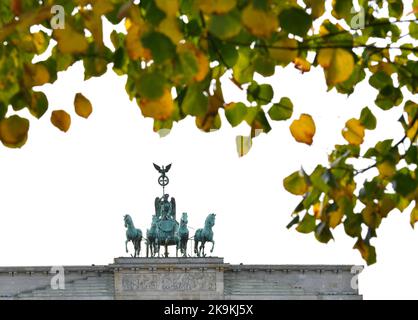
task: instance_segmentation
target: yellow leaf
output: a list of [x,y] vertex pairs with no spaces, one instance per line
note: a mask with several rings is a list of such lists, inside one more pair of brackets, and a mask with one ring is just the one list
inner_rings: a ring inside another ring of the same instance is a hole
[[143,98],[139,100],[139,106],[144,117],[151,117],[157,120],[162,120],[160,121],[166,120],[170,118],[174,110],[174,105],[170,89],[166,88],[165,87],[163,95],[159,98],[155,100],[151,100],[149,99]]
[[389,178],[395,175],[396,171],[396,166],[392,163],[388,161],[384,161],[384,162],[377,164],[377,168],[381,177],[384,178]]
[[414,123],[414,125],[412,125],[412,119],[413,118],[409,117],[409,128],[406,133],[408,138],[411,140],[415,137],[415,141],[411,141],[414,143],[417,140],[418,136],[418,121],[417,119]]
[[312,144],[314,135],[315,135],[316,129],[315,124],[312,118],[309,114],[302,114],[298,120],[294,120],[290,126],[290,130],[292,135],[295,139],[296,141],[310,145]]
[[95,2],[94,0],[93,11],[95,16],[101,16],[110,12],[114,9],[114,4],[111,2],[114,0],[96,0]]
[[415,223],[418,221],[418,200],[416,200],[416,202],[415,206],[412,210],[410,216],[410,223],[413,228],[414,228]]
[[77,115],[84,118],[88,118],[92,112],[92,107],[91,103],[85,96],[80,93],[77,93],[74,100],[75,111]]
[[[296,49],[298,46],[298,42],[296,40],[287,38],[286,39],[280,40],[274,43],[273,42],[272,48],[269,48],[268,50],[271,57],[276,60],[279,64],[284,66],[288,64],[294,60],[298,55],[298,50]],[[295,49],[281,49],[283,48],[295,48]]]
[[29,121],[16,115],[10,116],[12,117],[2,119],[0,122],[0,139],[5,146],[12,148],[19,148],[25,144],[27,140],[29,127]]
[[353,248],[354,249],[358,249],[362,257],[367,263],[368,265],[373,264],[376,262],[376,255],[375,248],[368,243],[363,240],[364,239],[359,238],[358,239]]
[[151,59],[152,55],[149,49],[143,47],[140,39],[142,35],[147,29],[144,22],[140,21],[137,23],[133,23],[130,19],[126,19],[125,26],[126,24],[127,34],[125,39],[125,43],[129,57],[133,60],[143,59],[147,61]]
[[171,41],[175,44],[176,44],[181,40],[184,38],[184,37],[179,28],[178,23],[176,19],[171,17],[167,17],[169,18],[166,18],[160,23],[158,27],[158,31],[164,34],[168,37],[169,37]]
[[71,123],[71,118],[69,114],[66,111],[62,110],[54,110],[51,115],[51,119],[50,119],[52,124],[59,129],[64,132],[67,132],[70,127]]
[[84,19],[84,23],[86,28],[91,32],[94,40],[99,50],[104,50],[103,35],[102,16],[108,13],[113,10],[114,6],[111,2],[111,0],[92,0],[93,9],[81,7],[80,12]]
[[305,2],[308,6],[312,8],[312,17],[315,19],[322,16],[324,14],[325,10],[325,0],[305,0]]
[[198,5],[200,10],[207,14],[213,14],[211,13],[222,14],[228,12],[233,9],[236,5],[237,4],[237,0],[198,0]]
[[293,62],[294,62],[295,68],[299,70],[303,73],[305,72],[309,72],[311,67],[311,66],[310,62],[303,58],[302,58],[296,57],[298,58],[295,58]]
[[324,68],[325,75],[328,86],[332,86],[345,81],[349,79],[354,69],[354,59],[352,54],[346,50],[339,48],[335,49],[331,48],[326,48],[319,51],[317,59],[319,64]]
[[261,37],[268,37],[272,33],[278,29],[278,21],[276,15],[270,11],[266,11],[257,9],[252,5],[248,5],[242,12],[242,21],[243,23],[253,35]]
[[37,54],[41,54],[46,48],[46,40],[45,36],[43,32],[37,32],[33,34],[32,35],[32,40],[36,50]]
[[393,199],[387,196],[384,196],[379,202],[379,215],[383,217],[387,217],[388,213],[394,209],[395,207],[396,209],[397,203]]
[[170,16],[175,16],[179,9],[179,7],[178,0],[156,0],[155,2],[158,8],[162,10],[167,16],[172,17]]
[[334,229],[335,228],[340,224],[342,219],[344,215],[344,212],[340,209],[338,209],[338,210],[330,212],[329,213],[329,218],[328,223],[329,227]]
[[40,64],[34,64],[32,70],[31,69],[32,77],[32,86],[40,86],[44,84],[49,82],[50,78],[50,75],[48,70],[44,65]]
[[313,205],[313,210],[314,216],[316,219],[320,219],[321,217],[322,212],[323,208],[323,207],[322,203],[318,202]]
[[60,52],[64,54],[68,54],[85,53],[88,47],[88,43],[84,35],[76,31],[67,23],[64,29],[58,29],[54,30],[53,35],[57,42],[58,48]]
[[209,71],[209,61],[207,55],[203,52],[195,47],[193,44],[189,43],[179,44],[178,50],[177,48],[178,53],[191,52],[192,52],[195,57],[197,61],[198,70],[196,74],[194,75],[193,79],[198,82],[202,81],[205,78]]
[[341,131],[343,136],[350,144],[355,145],[361,145],[363,142],[365,133],[365,129],[364,127],[359,120],[352,118],[346,122],[345,128]]
[[368,226],[372,228],[378,228],[381,222],[382,218],[379,213],[379,210],[376,204],[372,203],[368,203],[365,208],[361,212],[364,223]]
[[194,80],[198,82],[202,81],[206,76],[209,71],[209,61],[206,55],[202,52],[198,50],[195,53],[197,59],[198,65],[198,71],[196,75],[194,76]]

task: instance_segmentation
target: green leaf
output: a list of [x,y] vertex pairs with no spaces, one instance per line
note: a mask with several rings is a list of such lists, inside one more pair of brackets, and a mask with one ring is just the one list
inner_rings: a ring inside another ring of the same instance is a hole
[[208,107],[208,97],[204,94],[202,89],[199,84],[193,84],[187,88],[186,96],[185,96],[181,106],[184,113],[194,116],[202,116],[206,114]]
[[234,66],[238,60],[238,53],[237,49],[233,44],[225,43],[221,43],[219,46],[220,55],[221,55],[223,60],[226,64],[228,68],[230,68]]
[[415,145],[411,145],[408,149],[405,154],[405,161],[409,164],[417,163],[418,155],[418,147]]
[[299,215],[296,215],[290,222],[286,227],[288,229],[289,229],[294,225],[299,223],[300,219]]
[[389,2],[388,0],[389,16],[392,17],[399,19],[402,17],[404,9],[403,0],[390,0]]
[[40,118],[44,115],[48,108],[48,101],[46,95],[42,92],[33,92],[30,105],[29,106],[29,110],[31,114],[35,117],[39,119]]
[[225,105],[225,115],[229,123],[234,127],[240,124],[245,118],[247,114],[247,108],[244,103],[238,102],[240,103],[232,103]]
[[148,0],[146,1],[142,1],[143,6],[145,9],[145,14],[146,20],[150,22],[155,26],[157,26],[166,16],[166,15],[156,4],[154,0]]
[[371,130],[375,129],[376,127],[376,118],[373,114],[368,107],[366,107],[362,109],[360,117],[360,121],[361,123],[366,129]]
[[403,98],[402,91],[398,88],[396,88],[391,85],[388,85],[381,89],[375,101],[376,105],[382,109],[384,110],[388,110],[395,106],[397,106],[402,103]]
[[307,193],[305,199],[304,197],[303,204],[305,209],[309,209],[312,205],[318,202],[320,197],[322,193],[319,189],[315,188],[311,188],[311,190]]
[[312,20],[311,16],[307,14],[304,9],[293,7],[292,8],[286,9],[281,12],[279,16],[280,25],[285,32],[293,34],[301,37],[305,36],[308,31],[312,25]]
[[335,18],[340,19],[344,19],[347,21],[351,20],[351,12],[352,8],[354,8],[352,1],[353,0],[334,0],[333,3],[333,9],[332,14]]
[[250,82],[253,80],[254,72],[254,67],[252,63],[252,52],[250,49],[244,48],[245,49],[240,49],[238,53],[238,59],[236,63],[233,68],[233,76],[234,80],[240,84],[242,84]]
[[321,222],[315,229],[315,237],[319,242],[324,243],[328,243],[332,238],[333,240],[333,236],[329,228],[326,224],[325,222]]
[[307,192],[308,188],[304,174],[300,171],[296,171],[284,179],[283,184],[285,189],[289,192],[295,195],[303,195]]
[[405,168],[397,172],[393,178],[392,184],[395,191],[401,195],[404,196],[408,196],[408,195],[416,190],[418,186],[417,185],[417,180],[413,178],[409,170]]
[[417,39],[418,39],[418,23],[416,22],[411,22],[409,25],[409,33],[412,38]]
[[274,75],[275,69],[275,64],[273,60],[269,57],[264,55],[259,55],[255,58],[254,63],[254,68],[256,72],[265,77],[268,77]]
[[143,46],[151,51],[153,59],[156,63],[160,63],[165,61],[174,57],[176,53],[176,47],[167,36],[159,32],[154,31],[145,34],[141,39]]
[[315,223],[315,218],[311,215],[307,213],[306,213],[304,217],[300,222],[296,229],[298,232],[303,233],[309,233],[314,231],[316,226]]
[[322,166],[318,165],[310,176],[310,180],[313,186],[325,193],[326,193],[330,190],[330,186],[328,184],[332,179],[332,174]]
[[145,73],[141,75],[138,81],[137,86],[137,92],[143,97],[150,99],[158,99],[163,95],[164,91],[165,83],[165,79],[160,73],[156,72],[152,72],[150,73]]
[[393,83],[392,79],[386,72],[382,71],[378,71],[370,77],[369,82],[370,85],[379,90],[389,85],[393,85]]
[[211,15],[208,25],[209,32],[220,39],[225,40],[233,37],[237,35],[242,29],[242,25],[240,20],[239,11],[234,10],[226,14],[216,15]]
[[353,215],[348,215],[344,222],[344,229],[347,235],[351,237],[360,237],[361,235],[361,225],[363,221],[362,219],[362,215],[358,214],[351,214]]
[[256,102],[260,105],[264,105],[270,103],[272,99],[274,94],[272,86],[268,84],[262,84],[260,85],[253,81],[250,85],[247,90],[247,97],[248,101],[252,102]]
[[290,119],[293,113],[293,104],[289,98],[285,97],[284,97],[279,101],[281,102],[277,103],[273,104],[273,105],[268,112],[269,115],[271,119],[277,121]]

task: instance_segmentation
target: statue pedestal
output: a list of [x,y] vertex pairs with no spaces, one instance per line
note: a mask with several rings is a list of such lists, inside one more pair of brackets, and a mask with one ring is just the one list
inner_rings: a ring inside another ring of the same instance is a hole
[[214,257],[200,258],[175,258],[171,257],[165,258],[125,258],[115,258],[114,263],[109,266],[114,269],[115,292],[115,299],[224,299],[224,263],[223,258]]

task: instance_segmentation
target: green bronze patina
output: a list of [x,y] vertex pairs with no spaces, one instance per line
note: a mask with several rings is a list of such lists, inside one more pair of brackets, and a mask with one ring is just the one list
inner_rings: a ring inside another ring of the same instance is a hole
[[[196,232],[194,238],[195,243],[194,250],[195,254],[199,257],[201,256],[205,257],[206,255],[204,251],[206,242],[210,242],[212,243],[212,247],[210,252],[213,252],[214,248],[215,242],[213,239],[213,233],[212,228],[215,224],[215,218],[216,216],[213,212],[206,217],[204,228],[196,230]],[[199,242],[201,243],[199,248]]]
[[142,231],[139,229],[135,228],[133,221],[130,215],[125,215],[124,217],[125,227],[127,228],[126,233],[126,239],[125,243],[126,253],[128,253],[128,249],[127,245],[130,240],[133,243],[134,247],[134,253],[133,257],[136,257],[140,255],[142,236]]
[[[183,212],[180,223],[176,221],[176,202],[174,198],[165,193],[165,187],[169,184],[169,179],[166,174],[171,169],[171,164],[164,166],[160,166],[153,164],[155,168],[160,174],[158,182],[163,189],[163,193],[161,197],[156,197],[154,202],[155,208],[155,213],[152,217],[151,225],[146,234],[146,256],[151,257],[160,256],[160,247],[164,246],[164,257],[168,257],[168,246],[176,246],[176,258],[178,255],[178,250],[183,257],[187,257],[187,247],[189,239],[188,218],[187,213]],[[204,228],[196,231],[195,238],[195,252],[197,256],[205,256],[204,249],[206,242],[212,242],[212,253],[214,246],[213,233],[212,228],[215,223],[215,214],[210,214],[206,219]],[[136,229],[130,216],[124,216],[126,230],[126,252],[128,252],[127,244],[130,240],[134,245],[135,251],[133,257],[139,256],[141,248],[142,234],[141,229]],[[202,244],[198,246],[199,241]]]
[[176,255],[177,257],[177,252],[180,248],[180,251],[183,256],[183,257],[187,257],[187,245],[189,238],[189,231],[187,226],[188,222],[188,217],[186,212],[184,212],[180,221],[180,226],[178,230],[177,236],[177,240]]

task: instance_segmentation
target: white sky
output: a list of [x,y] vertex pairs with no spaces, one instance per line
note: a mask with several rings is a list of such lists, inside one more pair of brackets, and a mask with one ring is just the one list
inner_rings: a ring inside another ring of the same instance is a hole
[[[312,234],[306,235],[285,229],[292,211],[301,199],[286,192],[282,186],[282,179],[302,166],[309,172],[319,163],[326,164],[327,154],[336,143],[345,143],[340,132],[346,120],[358,116],[363,106],[369,106],[378,118],[377,130],[366,132],[365,147],[387,138],[400,138],[403,134],[397,122],[402,107],[383,113],[373,103],[377,92],[364,81],[350,98],[333,92],[327,93],[322,70],[318,68],[302,75],[292,67],[278,69],[276,75],[267,79],[257,78],[261,83],[271,83],[275,91],[275,102],[284,96],[291,98],[295,107],[292,119],[284,122],[271,122],[273,130],[256,138],[249,154],[242,158],[237,157],[235,135],[249,133],[245,125],[232,129],[223,115],[223,126],[220,131],[208,134],[199,131],[190,117],[178,124],[167,137],[162,138],[152,131],[152,120],[143,118],[135,102],[130,102],[124,89],[125,78],[118,77],[111,71],[102,77],[84,82],[82,65],[77,64],[68,72],[60,74],[58,82],[44,87],[51,107],[41,120],[32,120],[28,143],[21,149],[13,150],[0,146],[0,166],[2,170],[0,189],[0,265],[46,265],[109,264],[115,257],[124,256],[125,229],[122,216],[130,213],[135,223],[144,233],[149,226],[154,209],[154,198],[161,193],[153,163],[164,164],[173,163],[167,192],[176,197],[178,217],[185,210],[189,216],[189,227],[200,228],[209,212],[216,213],[214,255],[223,257],[227,263],[282,264],[365,264],[357,251],[352,249],[356,240],[345,236],[342,225],[334,231],[335,240],[326,245],[317,242]],[[364,270],[359,279],[361,293],[365,299],[388,298],[418,298],[416,272],[418,265],[416,246],[418,235],[409,225],[409,211],[392,213],[383,222],[373,243],[377,246],[378,263]],[[294,142],[288,127],[302,113],[311,113],[318,127],[312,147]],[[81,92],[91,100],[95,109],[88,120],[77,117],[73,109],[73,99],[76,92]],[[67,134],[57,130],[48,120],[53,109],[66,109],[72,116],[72,126]],[[233,84],[225,80],[224,95],[227,101],[236,101],[245,98]]]

